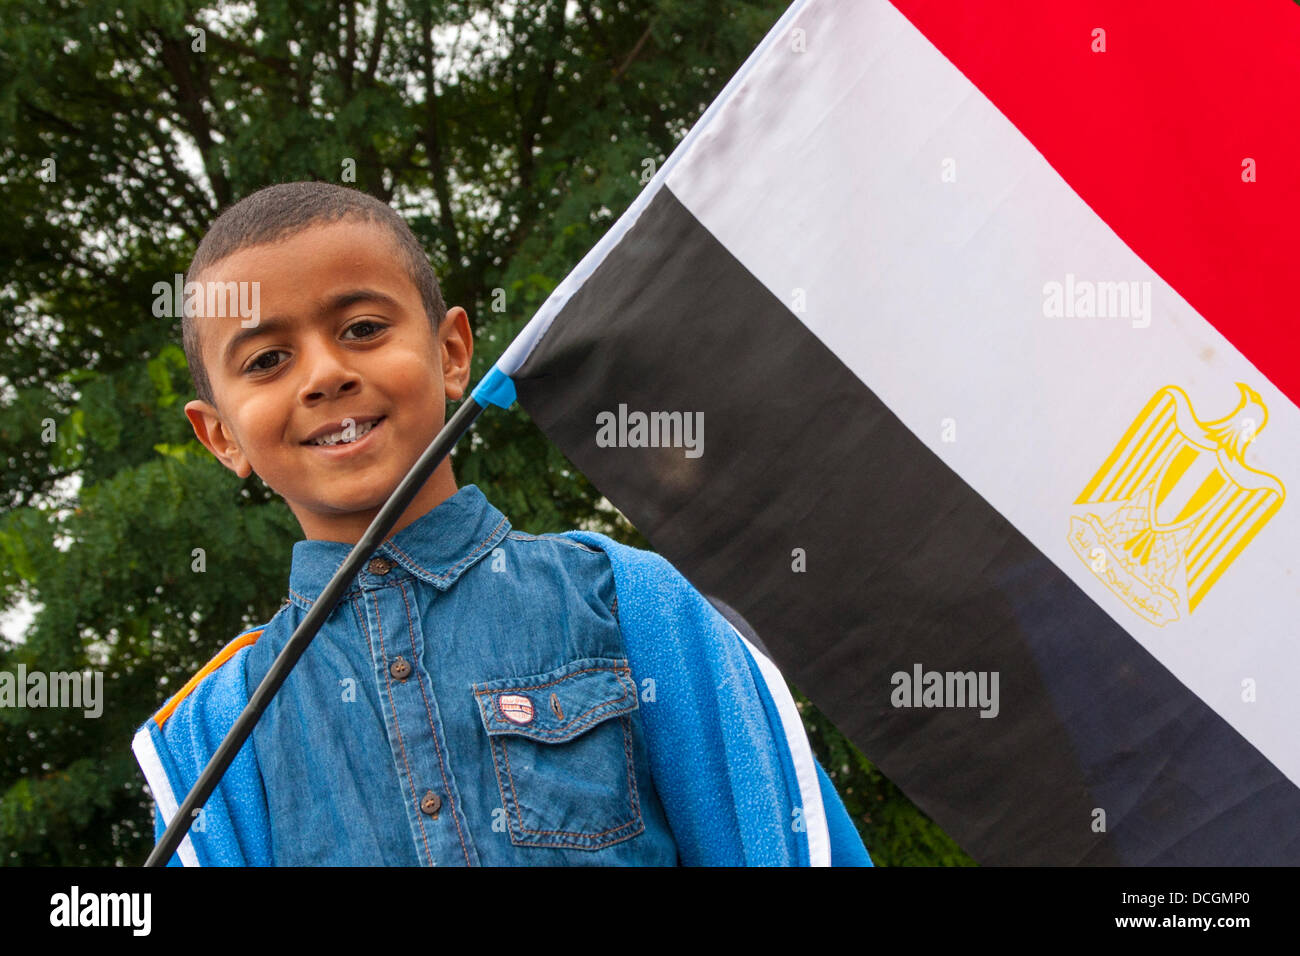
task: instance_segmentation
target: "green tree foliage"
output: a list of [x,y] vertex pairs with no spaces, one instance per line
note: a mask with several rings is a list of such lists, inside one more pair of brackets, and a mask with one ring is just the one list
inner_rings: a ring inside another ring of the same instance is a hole
[[[286,0],[211,6],[176,0],[8,0],[0,52],[0,182],[3,186],[0,306],[7,348],[0,352],[0,451],[6,472],[0,509],[0,598],[7,609],[29,602],[37,611],[21,640],[0,643],[0,669],[103,670],[105,701],[98,720],[60,709],[0,708],[0,860],[13,864],[136,864],[152,845],[149,796],[128,747],[134,729],[237,632],[270,618],[280,603],[297,526],[284,505],[255,477],[241,482],[195,443],[180,407],[191,393],[176,319],[155,317],[153,285],[182,271],[217,210],[271,182],[304,178],[356,184],[402,211],[425,245],[450,303],[467,307],[475,330],[475,380],[634,196],[782,11],[783,0],[432,0],[422,3]],[[475,482],[522,528],[540,532],[585,526],[644,547],[640,537],[517,408],[484,416],[453,458],[460,483]],[[814,737],[880,863],[949,862],[961,855],[823,720],[809,714]]]

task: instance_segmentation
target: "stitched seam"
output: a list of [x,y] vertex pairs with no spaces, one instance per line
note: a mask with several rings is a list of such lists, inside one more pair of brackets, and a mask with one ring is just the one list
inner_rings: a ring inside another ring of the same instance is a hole
[[[629,696],[627,687],[620,681],[619,685],[623,694],[618,698],[600,702],[581,714],[575,715],[568,724],[552,731],[538,730],[524,731],[525,725],[514,724],[499,712],[499,698],[493,698],[493,708],[502,721],[520,729],[516,733],[527,736],[535,735],[542,738],[552,739],[557,736],[571,735],[577,731],[584,718],[603,708],[622,704]],[[502,688],[497,691],[475,691],[476,697],[488,693],[512,693],[518,690],[528,690],[547,687],[566,679],[562,678],[545,684],[519,688]],[[626,668],[587,668],[572,675],[594,671],[606,670],[618,673],[628,673]],[[597,720],[590,721],[584,726],[591,726],[615,714],[607,714]]]
[[305,603],[310,606],[314,604],[314,600],[302,595],[291,587],[289,587],[288,590],[290,594],[296,597]]
[[[554,731],[534,730],[528,729],[526,725],[514,725],[510,728],[514,736],[522,736],[534,739],[540,739],[544,742],[555,742],[569,736],[576,736],[581,732],[610,718],[626,712],[633,708],[628,708],[601,715],[594,719],[589,720],[582,724],[575,722],[565,727]],[[619,703],[619,701],[605,702],[582,715],[590,714],[602,707]],[[507,722],[509,718],[501,718]],[[624,698],[628,697],[625,692]]]
[[443,577],[449,577],[458,571],[461,567],[473,562],[481,552],[486,550],[493,538],[497,536],[497,532],[504,526],[508,524],[507,518],[503,517],[493,529],[480,543],[472,552],[450,569]]
[[585,544],[557,534],[534,535],[512,529],[506,536],[515,540],[532,541],[544,541],[567,545],[591,554],[600,554],[600,551]]
[[527,828],[523,826],[522,816],[518,800],[512,771],[510,767],[509,760],[504,741],[492,740],[495,755],[495,747],[499,744],[506,771],[507,778],[510,784],[511,801],[514,806],[518,829],[522,832],[527,832]]
[[[508,814],[507,804],[512,802],[518,812],[517,801],[507,801],[505,794],[501,776],[500,762],[497,757],[496,748],[497,741],[489,736],[489,744],[493,752],[493,760],[494,770],[497,780],[499,793],[503,809],[507,809]],[[513,781],[511,781],[511,786],[512,798],[514,793],[513,788]],[[514,843],[513,835],[511,835],[512,843]]]
[[[570,849],[582,851],[590,851],[603,849],[640,834],[644,829],[644,824],[637,820],[632,820],[619,829],[637,826],[634,831],[627,833],[619,833],[615,831],[605,831],[612,835],[597,843],[587,843],[570,840],[546,841],[539,840],[535,841],[511,840],[515,845],[536,848],[553,848]],[[556,831],[556,835],[562,837],[566,835],[564,831]],[[586,834],[575,834],[581,837],[594,836]],[[529,832],[543,833],[551,831],[530,831]]]
[[[623,691],[620,696],[610,700],[602,701],[572,718],[571,722],[562,727],[556,727],[554,731],[537,730],[525,732],[520,730],[520,734],[548,737],[571,734],[587,715],[607,706],[622,704],[628,697],[628,688],[620,679],[619,686]],[[474,696],[481,696],[487,693],[512,693],[518,691],[530,691],[560,683],[569,678],[560,678],[543,684],[531,684],[526,687],[503,687],[493,691],[474,691]],[[585,667],[581,671],[574,671],[569,677],[594,671],[613,671],[617,674],[629,674],[627,667]],[[510,719],[500,712],[500,697],[493,697],[493,708],[502,720],[511,723]],[[587,725],[596,724],[615,715],[607,714],[598,721],[592,721]],[[523,728],[526,724],[513,724],[513,726]]]
[[625,741],[625,753],[627,760],[627,767],[632,803],[632,808],[634,819],[641,821],[641,814],[639,806],[639,793],[637,788],[633,750],[633,740],[631,730],[631,717],[626,715],[620,719],[623,724]]
[[[518,687],[511,687],[485,688],[481,690],[475,689],[474,694],[479,695],[490,693],[507,692],[522,690],[534,690],[548,687],[579,674],[600,671],[611,671],[621,674],[630,674],[630,668],[626,667],[601,666],[585,668],[541,684],[529,685]],[[624,691],[620,700],[627,696],[627,691],[625,686]]]
[[[392,679],[387,668],[384,667],[386,686],[394,717],[394,728],[397,734],[404,764],[407,774],[413,800],[418,804],[418,797],[416,793],[398,717],[397,710],[392,691]],[[386,660],[386,653],[382,625],[382,619],[379,611],[377,597],[373,597],[376,608],[376,621],[380,643],[381,655],[381,660]],[[431,865],[433,861],[423,820],[417,817],[417,821],[425,848]]]
[[[536,848],[553,848],[570,849],[582,851],[590,851],[603,849],[640,834],[644,831],[644,824],[636,819],[626,823],[622,829],[634,826],[638,827],[633,832],[619,834],[615,831],[606,831],[613,834],[599,843],[589,843],[575,842],[571,840],[546,842],[541,840],[526,842],[522,840],[514,841],[515,845]],[[564,836],[565,832],[560,831],[555,835]],[[588,834],[576,834],[585,838]],[[541,833],[545,831],[528,831]]]
[[[536,735],[549,737],[557,735],[565,735],[573,733],[587,716],[601,709],[622,703],[628,696],[626,688],[619,698],[600,702],[581,714],[575,715],[564,725],[551,730],[529,729],[527,723],[521,724],[510,719],[500,710],[500,697],[514,693],[507,688],[494,696],[492,703],[493,709],[502,723],[509,727],[518,728],[517,733],[524,735]],[[587,722],[586,726],[594,725],[615,714],[607,714],[599,719]],[[551,708],[553,712],[559,705],[557,700]],[[534,715],[537,711],[537,705],[530,700],[534,709]],[[560,719],[565,720],[561,714]]]
[[594,554],[598,554],[602,552],[584,543],[564,536],[560,534],[548,534],[541,536],[535,536],[533,540],[544,540],[564,544],[582,550],[587,553]]
[[367,642],[367,648],[373,662],[373,646],[369,632],[364,617],[364,611],[358,607],[358,593],[354,593],[350,595],[355,615],[357,616],[360,629]]
[[494,528],[479,544],[473,551],[459,562],[448,569],[446,573],[440,574],[430,571],[419,564],[406,552],[391,541],[386,542],[391,549],[401,555],[414,567],[424,574],[436,579],[445,580],[455,576],[461,567],[470,563],[482,552],[497,533],[500,528],[508,522],[504,516]]
[[[428,698],[421,679],[417,676],[417,681],[425,707],[441,775],[447,794],[453,821],[455,825],[467,866],[473,866],[471,861],[457,814],[453,789],[448,781]],[[417,663],[420,659],[414,640],[414,628],[405,586],[402,584],[401,590],[408,622],[408,635],[410,636],[413,658]]]

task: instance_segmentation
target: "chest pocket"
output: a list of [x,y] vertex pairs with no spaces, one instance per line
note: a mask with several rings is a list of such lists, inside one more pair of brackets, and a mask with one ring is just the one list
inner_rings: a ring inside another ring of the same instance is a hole
[[636,778],[631,714],[638,708],[637,693],[626,660],[585,658],[544,674],[474,684],[474,692],[491,749],[511,842],[517,846],[556,847],[596,850],[632,837],[644,831]]

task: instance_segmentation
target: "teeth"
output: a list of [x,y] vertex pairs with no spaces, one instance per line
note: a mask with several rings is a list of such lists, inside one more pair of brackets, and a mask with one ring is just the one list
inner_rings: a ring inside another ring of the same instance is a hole
[[309,444],[327,446],[342,443],[350,443],[361,438],[376,426],[379,422],[375,421],[354,427],[352,439],[344,440],[344,434],[342,430],[310,441]]

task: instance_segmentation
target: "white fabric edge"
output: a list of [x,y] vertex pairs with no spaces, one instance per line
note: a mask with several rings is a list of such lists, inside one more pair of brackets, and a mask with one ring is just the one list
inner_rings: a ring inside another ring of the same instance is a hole
[[795,770],[802,804],[803,818],[809,849],[809,866],[829,867],[831,862],[829,829],[813,755],[796,704],[778,667],[750,642],[728,621],[728,625],[741,641],[758,667],[777,709]]
[[611,250],[620,243],[652,199],[664,186],[667,176],[690,150],[695,141],[732,97],[767,50],[781,37],[809,0],[795,0],[782,15],[672,152],[650,181],[629,207],[557,287],[497,360],[494,366],[507,376],[513,376],[526,360],[568,301],[595,271]]
[[[137,732],[132,742],[132,749],[155,799],[156,812],[162,813],[166,823],[170,823],[178,811],[179,807],[147,726]],[[195,849],[187,832],[177,851],[184,866],[200,867]]]

